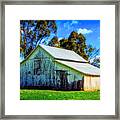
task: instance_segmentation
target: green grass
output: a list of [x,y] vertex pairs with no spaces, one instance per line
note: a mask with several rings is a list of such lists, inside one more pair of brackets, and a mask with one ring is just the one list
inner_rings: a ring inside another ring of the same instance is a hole
[[62,91],[46,90],[24,90],[26,89],[22,90],[24,89],[20,90],[20,99],[23,100],[100,100],[100,91],[89,92],[83,91]]

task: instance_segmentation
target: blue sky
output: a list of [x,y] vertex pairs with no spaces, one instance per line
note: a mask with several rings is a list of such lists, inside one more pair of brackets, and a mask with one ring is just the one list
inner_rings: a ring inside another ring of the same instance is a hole
[[[77,31],[75,32],[81,33],[85,36],[87,44],[89,44],[94,45],[92,46],[98,49],[100,48],[100,20],[56,20],[57,28],[57,35],[59,39],[64,38],[68,38],[68,37],[72,31]],[[53,34],[49,37],[52,38],[54,35]]]

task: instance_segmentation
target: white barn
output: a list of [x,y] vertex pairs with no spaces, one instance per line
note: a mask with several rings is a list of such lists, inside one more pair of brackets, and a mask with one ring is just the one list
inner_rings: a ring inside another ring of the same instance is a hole
[[96,90],[100,90],[100,69],[91,65],[84,59],[73,51],[64,49],[58,48],[42,45],[38,45],[27,57],[27,58],[20,63],[20,87],[23,88],[31,88],[46,89],[65,90],[83,90],[87,91]]

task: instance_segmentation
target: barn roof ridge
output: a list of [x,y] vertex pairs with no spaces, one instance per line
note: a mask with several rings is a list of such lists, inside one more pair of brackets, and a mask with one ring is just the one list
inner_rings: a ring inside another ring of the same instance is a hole
[[40,44],[39,46],[41,47],[56,59],[66,60],[67,61],[68,60],[69,61],[84,62],[88,63],[89,62],[82,57],[76,53],[74,51],[61,48],[54,47],[43,45]]
[[32,50],[30,54],[22,61],[20,62],[21,64],[28,59],[37,48],[40,47],[50,54],[53,58],[58,59],[65,60],[68,61],[66,60],[71,61],[80,62],[84,62],[88,63],[89,62],[76,53],[74,51],[61,48],[53,47],[45,45],[38,44],[36,48]]

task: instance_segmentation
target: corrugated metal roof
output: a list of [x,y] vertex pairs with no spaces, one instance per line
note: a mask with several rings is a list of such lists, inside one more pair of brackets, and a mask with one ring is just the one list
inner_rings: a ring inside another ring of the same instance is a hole
[[100,74],[100,69],[96,67],[95,67],[92,65],[88,63],[82,63],[74,62],[59,60],[55,60],[58,62],[68,66],[80,72],[88,75],[92,75],[99,76]]
[[74,61],[85,62],[89,62],[87,61],[73,51],[60,48],[52,47],[44,45],[40,45],[40,46],[55,58],[58,59],[69,60]]

